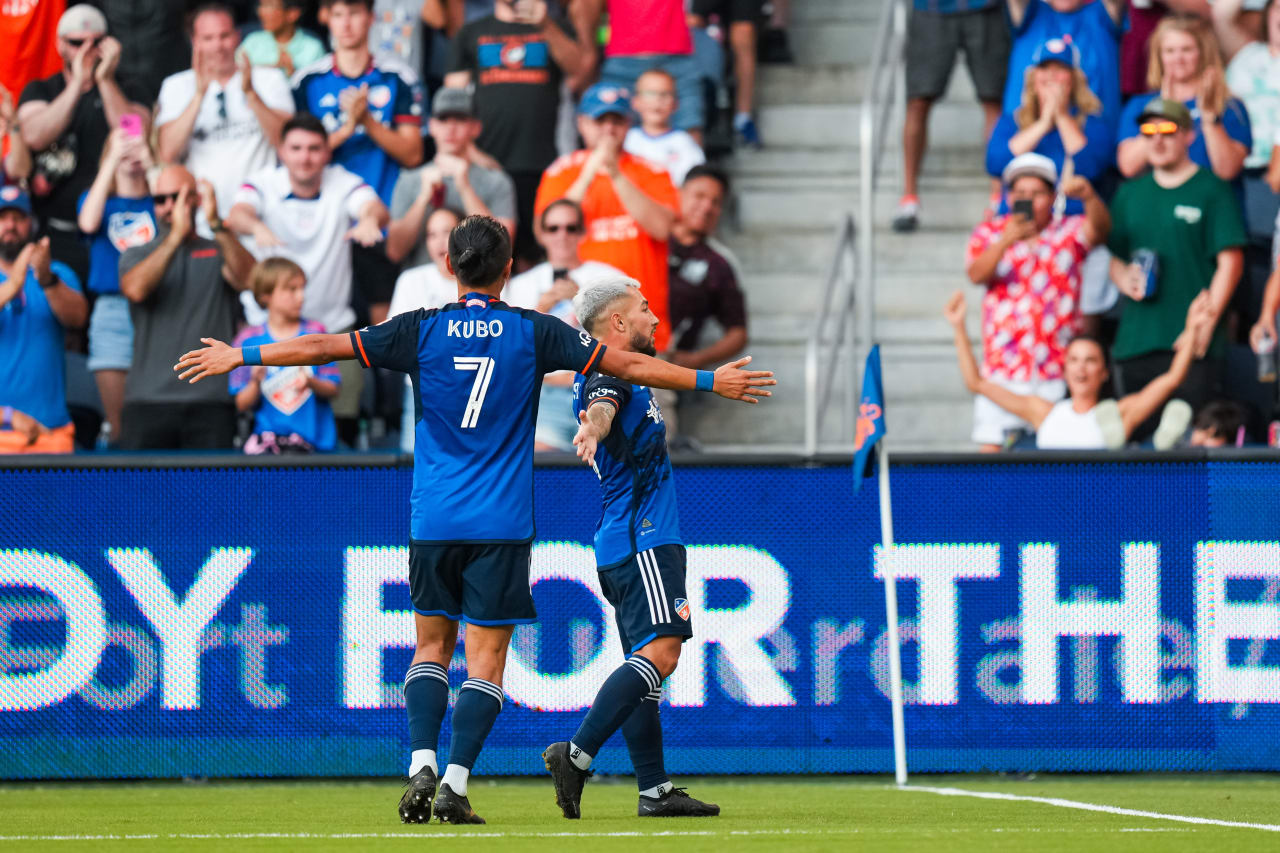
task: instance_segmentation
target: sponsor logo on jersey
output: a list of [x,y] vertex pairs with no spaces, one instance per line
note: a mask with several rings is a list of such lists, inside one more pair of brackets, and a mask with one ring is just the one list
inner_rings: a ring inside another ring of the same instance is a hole
[[499,320],[469,320],[465,321],[459,320],[449,320],[447,330],[447,336],[463,338],[470,338],[499,337],[503,332],[503,323]]
[[648,409],[646,413],[646,416],[652,419],[655,424],[662,423],[664,419],[660,409],[655,399],[650,397]]
[[608,397],[609,398],[615,398],[619,395],[616,389],[605,387],[594,389],[588,396],[588,400],[594,400]]
[[690,607],[688,601],[684,598],[675,598],[674,603],[675,612],[683,621],[689,621],[691,613]]

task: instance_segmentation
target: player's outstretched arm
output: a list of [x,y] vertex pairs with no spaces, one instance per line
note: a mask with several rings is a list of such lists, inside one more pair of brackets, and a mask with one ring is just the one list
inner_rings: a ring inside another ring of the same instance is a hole
[[598,444],[610,433],[614,417],[617,412],[617,404],[605,399],[589,406],[587,410],[579,413],[579,429],[572,440],[577,454],[586,464],[594,466],[594,457]]
[[603,354],[598,369],[602,372],[639,385],[677,390],[709,390],[725,398],[757,404],[758,398],[772,396],[766,386],[777,385],[771,371],[742,370],[750,362],[752,357],[742,357],[713,371],[697,371],[672,364],[646,355],[609,348]]
[[[236,348],[214,338],[201,338],[206,347],[191,351],[181,356],[174,370],[179,372],[179,378],[194,383],[206,377],[224,374],[247,363],[275,366],[298,366],[326,364],[335,360],[356,358],[350,337],[346,334],[307,334],[290,340],[254,347]],[[249,362],[245,358],[245,349],[251,350]]]

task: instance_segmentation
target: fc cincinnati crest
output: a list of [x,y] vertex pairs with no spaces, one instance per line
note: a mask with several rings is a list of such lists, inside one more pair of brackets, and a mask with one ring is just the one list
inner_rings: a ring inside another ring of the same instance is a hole
[[677,598],[674,602],[676,614],[684,621],[689,621],[690,617],[690,607],[688,601],[684,598]]

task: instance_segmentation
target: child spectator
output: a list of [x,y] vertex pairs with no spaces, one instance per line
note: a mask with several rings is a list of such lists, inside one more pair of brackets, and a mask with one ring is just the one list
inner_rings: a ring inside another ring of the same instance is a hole
[[673,128],[671,120],[677,109],[678,101],[675,78],[663,69],[654,68],[645,72],[636,80],[635,91],[631,103],[641,122],[640,127],[632,127],[625,137],[623,150],[666,167],[674,185],[681,185],[689,169],[706,161],[703,150],[689,133]]
[[[340,375],[335,363],[317,367],[242,366],[232,372],[229,386],[239,412],[255,411],[253,433],[245,443],[244,452],[254,455],[332,451],[336,443],[336,430],[333,412],[328,401],[339,393]],[[251,287],[258,302],[268,311],[266,324],[245,328],[236,338],[234,347],[260,346],[309,334],[325,333],[323,324],[301,318],[306,276],[295,262],[275,256],[258,263],[251,272]]]
[[[997,178],[1014,157],[1029,152],[1043,154],[1053,161],[1060,174],[1065,174],[1064,164],[1070,157],[1074,173],[1095,182],[1113,161],[1113,136],[1101,116],[1102,106],[1079,67],[1079,52],[1073,44],[1055,37],[1047,41],[1038,49],[1026,74],[1021,106],[1016,112],[1004,114],[995,126],[987,151],[987,172]],[[1067,214],[1083,213],[1083,206],[1077,199],[1068,200],[1065,210]]]
[[1148,147],[1139,134],[1140,117],[1151,102],[1159,98],[1169,98],[1183,103],[1190,112],[1195,136],[1188,153],[1192,162],[1226,181],[1237,181],[1253,144],[1249,115],[1243,103],[1229,94],[1217,41],[1208,24],[1194,18],[1170,17],[1162,20],[1151,37],[1148,76],[1149,94],[1132,98],[1125,107],[1118,131],[1117,165],[1123,176],[1132,177],[1146,169]]
[[1228,400],[1218,400],[1208,404],[1195,415],[1189,444],[1194,447],[1207,447],[1242,446],[1248,438],[1246,426],[1247,415],[1241,404]]
[[296,69],[304,67],[324,57],[326,53],[325,45],[316,37],[298,26],[304,5],[302,0],[258,0],[257,13],[262,29],[246,36],[242,42],[238,54],[247,55],[253,65],[273,66],[282,70],[285,75],[292,76]]
[[87,289],[96,295],[90,321],[88,369],[94,374],[105,417],[103,432],[108,441],[119,439],[126,378],[132,361],[133,331],[128,300],[120,293],[119,258],[127,248],[149,244],[157,235],[158,230],[146,176],[152,158],[144,138],[116,129],[109,135],[94,183],[79,199],[77,225],[90,240],[90,268]]

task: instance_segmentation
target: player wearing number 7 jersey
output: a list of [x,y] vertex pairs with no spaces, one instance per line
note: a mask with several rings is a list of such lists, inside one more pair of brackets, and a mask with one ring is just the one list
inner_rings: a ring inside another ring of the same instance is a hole
[[[409,373],[415,392],[416,428],[414,480],[411,499],[410,591],[415,611],[416,651],[404,683],[411,744],[410,782],[398,809],[404,822],[424,822],[434,815],[448,823],[483,823],[466,798],[469,772],[503,704],[502,677],[513,627],[536,619],[527,579],[533,535],[533,439],[542,374],[556,370],[601,371],[637,384],[681,390],[705,390],[755,404],[775,383],[770,372],[742,370],[749,359],[741,359],[714,372],[689,370],[637,353],[613,350],[555,318],[505,305],[498,298],[511,272],[511,245],[505,227],[490,217],[470,216],[457,225],[449,237],[448,266],[459,282],[459,301],[441,309],[421,309],[346,335],[311,335],[242,350],[208,338],[204,348],[184,354],[174,369],[188,382],[225,373],[244,364],[313,365],[354,358],[367,367],[385,367]],[[454,651],[459,620],[468,623],[465,652],[468,675],[455,702],[449,764],[438,787],[435,749],[448,703],[448,667]]]

